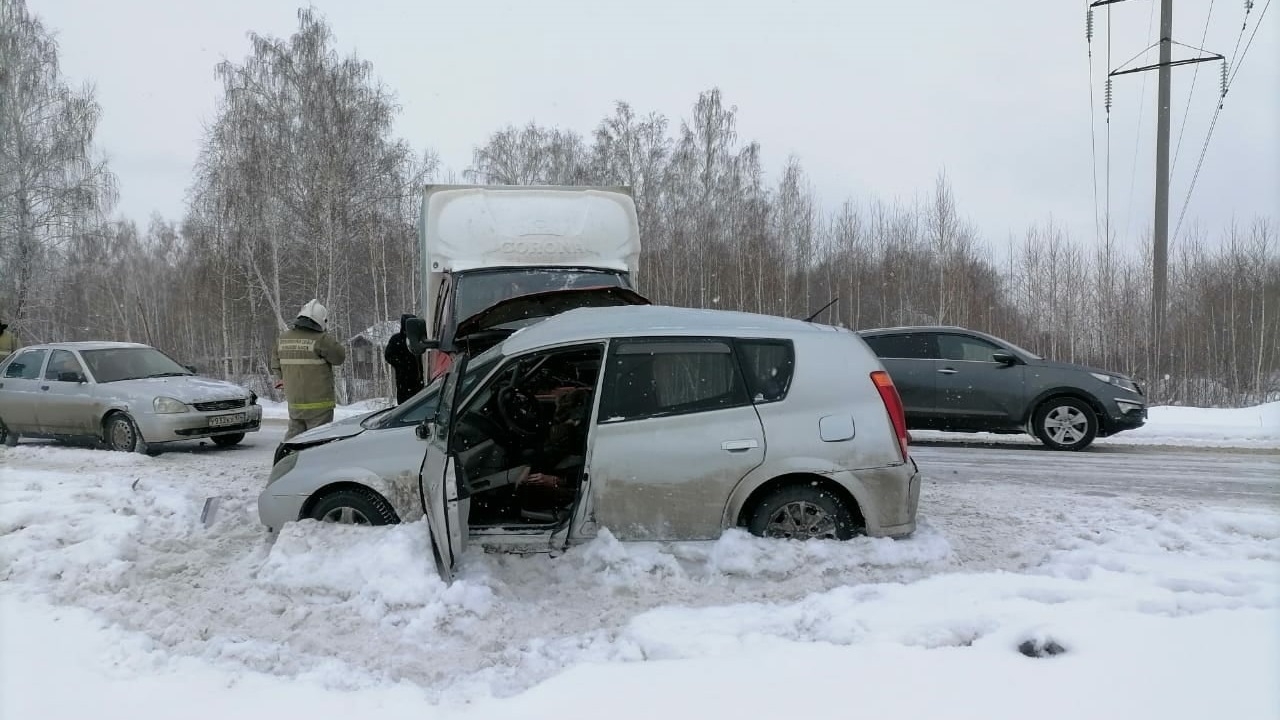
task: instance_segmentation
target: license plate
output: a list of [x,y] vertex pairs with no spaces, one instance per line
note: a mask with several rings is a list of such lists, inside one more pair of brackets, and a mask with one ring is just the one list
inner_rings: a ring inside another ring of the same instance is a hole
[[243,413],[215,416],[209,418],[209,427],[221,427],[237,425],[244,423],[247,416]]

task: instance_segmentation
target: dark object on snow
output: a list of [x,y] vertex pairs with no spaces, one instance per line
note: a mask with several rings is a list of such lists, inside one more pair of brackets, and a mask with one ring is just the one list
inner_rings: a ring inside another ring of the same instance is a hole
[[1052,657],[1066,652],[1066,648],[1061,645],[1052,639],[1045,639],[1041,640],[1029,639],[1020,644],[1018,647],[1019,652],[1025,656],[1033,658]]
[[406,322],[415,316],[411,314],[402,314],[399,331],[391,336],[387,343],[384,353],[384,359],[392,368],[395,376],[397,397],[397,404],[401,404],[419,392],[424,387],[422,359],[409,350],[406,335]]

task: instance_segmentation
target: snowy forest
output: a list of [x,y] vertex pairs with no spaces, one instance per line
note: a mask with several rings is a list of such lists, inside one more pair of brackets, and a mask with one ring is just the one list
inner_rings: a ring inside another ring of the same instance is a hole
[[[1180,235],[1170,249],[1168,333],[1150,337],[1150,233],[1131,238],[1073,234],[1047,219],[1015,237],[985,238],[967,220],[959,197],[982,188],[952,188],[944,173],[920,180],[920,194],[912,201],[823,197],[794,157],[775,175],[764,170],[764,147],[737,134],[737,109],[714,87],[700,94],[681,118],[671,118],[617,101],[588,134],[519,120],[477,139],[469,168],[442,169],[426,138],[395,138],[396,98],[367,61],[337,52],[332,28],[312,10],[299,10],[297,32],[287,38],[252,35],[251,55],[215,67],[223,87],[191,177],[183,217],[153,217],[144,228],[113,214],[118,187],[93,137],[102,112],[90,85],[74,85],[59,69],[57,42],[21,0],[0,0],[0,316],[23,342],[95,339],[144,341],[211,375],[235,379],[266,395],[267,347],[300,305],[315,296],[331,308],[331,331],[344,340],[417,307],[416,215],[422,185],[431,182],[621,185],[632,187],[640,218],[643,248],[639,289],[655,302],[802,317],[839,298],[818,320],[855,329],[907,324],[960,325],[995,334],[1051,358],[1128,372],[1142,383],[1156,404],[1247,405],[1280,395],[1280,254],[1275,217],[1260,217]],[[374,361],[366,376],[354,362],[342,367],[344,401],[386,393],[385,367]]]

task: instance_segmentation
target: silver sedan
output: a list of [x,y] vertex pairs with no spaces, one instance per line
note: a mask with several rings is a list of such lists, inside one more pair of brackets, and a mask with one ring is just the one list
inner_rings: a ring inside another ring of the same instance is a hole
[[151,346],[131,343],[92,342],[84,343],[53,343],[26,347],[10,356],[0,367],[0,440],[12,447],[20,437],[95,440],[111,449],[155,454],[163,443],[208,437],[219,446],[233,446],[260,428],[262,411],[253,392],[233,383],[202,377]]

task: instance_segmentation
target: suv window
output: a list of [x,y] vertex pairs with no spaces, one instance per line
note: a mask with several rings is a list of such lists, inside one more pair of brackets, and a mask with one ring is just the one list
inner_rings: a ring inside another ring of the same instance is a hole
[[59,381],[61,374],[71,373],[84,377],[84,372],[79,361],[72,352],[64,350],[53,350],[44,375],[44,380]]
[[750,404],[750,397],[731,344],[724,340],[702,339],[662,339],[658,340],[627,340],[619,342],[609,363],[601,410],[602,422],[614,422],[651,417],[705,412]]
[[794,370],[794,349],[791,342],[780,340],[739,340],[736,344],[749,392],[754,402],[759,403],[779,401],[785,397],[792,379]]
[[941,334],[937,340],[941,359],[960,361],[994,362],[992,354],[1003,349],[991,343],[975,337],[947,334]]
[[938,359],[937,345],[932,333],[905,333],[899,334],[870,336],[862,338],[880,358],[909,359]]
[[47,351],[42,349],[34,349],[20,352],[11,360],[4,373],[5,378],[36,380],[40,377],[40,373]]

